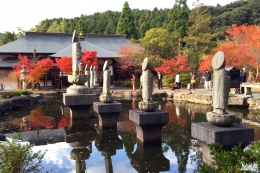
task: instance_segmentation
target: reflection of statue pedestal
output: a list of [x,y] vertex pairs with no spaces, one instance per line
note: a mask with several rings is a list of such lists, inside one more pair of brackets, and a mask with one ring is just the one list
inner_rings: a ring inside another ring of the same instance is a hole
[[100,150],[103,157],[104,155],[104,159],[106,167],[106,172],[109,173],[113,173],[113,169],[111,157],[112,156],[116,154],[116,150],[121,149],[123,148],[123,144],[122,140],[118,137],[117,130],[117,126],[103,127],[101,126],[103,125],[99,125],[98,128],[98,134],[95,143],[95,145],[99,152]]
[[104,127],[111,126],[115,126],[117,125],[117,121],[119,113],[122,111],[122,103],[120,103],[115,101],[111,103],[94,102],[93,105],[93,109],[98,113],[99,121],[99,125]]
[[130,160],[131,164],[137,171],[139,173],[156,172],[169,171],[170,167],[170,163],[168,159],[163,156],[162,150],[161,143],[154,145],[150,145],[152,146],[142,144],[140,141],[137,141],[137,148],[135,152],[130,156]]
[[73,149],[70,154],[70,159],[75,160],[76,173],[85,173],[86,171],[86,165],[85,160],[86,160],[90,157],[90,153],[91,153],[88,148],[81,148],[79,149]]
[[85,161],[89,158],[92,151],[92,141],[94,141],[97,135],[96,129],[95,129],[93,125],[89,124],[88,119],[85,118],[81,119],[77,119],[73,118],[75,119],[71,119],[70,125],[66,128],[65,129],[65,140],[73,149],[70,154],[70,158],[74,160],[75,160],[76,169],[76,173],[85,173],[86,169],[86,166]]
[[141,110],[130,110],[129,113],[129,119],[135,123],[137,135],[137,139],[144,143],[148,142],[152,142],[161,141],[161,131],[163,126],[168,123],[169,119],[169,113],[161,110],[157,110],[153,112],[145,112]]
[[97,135],[96,129],[95,129],[93,125],[89,124],[88,119],[79,119],[71,118],[71,120],[70,125],[66,128],[65,129],[65,139],[66,143],[70,143],[70,145],[74,148],[80,148],[81,146],[85,147],[91,143],[91,141],[94,141]]
[[200,123],[192,123],[191,128],[191,136],[199,141],[202,147],[203,155],[203,161],[206,163],[211,163],[212,161],[212,156],[210,155],[210,151],[208,146],[206,145],[214,143],[218,143],[222,145],[224,149],[229,149],[233,147],[234,145],[238,145],[240,143],[244,146],[248,145],[250,142],[254,141],[254,129],[243,125],[237,124],[235,123],[228,127],[221,127],[210,124],[212,123],[207,122],[204,122]]

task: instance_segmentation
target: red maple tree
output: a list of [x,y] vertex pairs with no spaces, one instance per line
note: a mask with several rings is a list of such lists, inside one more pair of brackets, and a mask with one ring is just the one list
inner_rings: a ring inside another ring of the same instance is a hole
[[40,82],[40,79],[43,78],[44,75],[48,73],[48,72],[53,66],[53,62],[51,59],[47,58],[45,58],[41,60],[38,62],[34,62],[27,57],[28,56],[23,56],[19,55],[18,58],[19,62],[13,67],[15,72],[18,74],[19,74],[21,69],[22,69],[22,66],[25,66],[25,69],[28,70],[28,74],[27,75],[28,81],[32,83],[33,87],[34,87],[35,84]]
[[208,55],[204,57],[199,66],[199,71],[203,71],[210,70],[211,72],[211,67],[213,56],[214,55]]
[[155,68],[155,70],[165,74],[167,74],[171,76],[175,76],[177,72],[181,72],[186,71],[189,69],[189,66],[187,62],[187,58],[184,56],[179,55],[177,56],[176,57],[176,58],[168,60],[163,60],[161,66]]
[[140,47],[136,44],[131,44],[127,46],[123,46],[120,50],[119,55],[120,53],[120,57],[116,58],[116,63],[115,65],[117,69],[117,72],[124,74],[127,72],[130,74],[138,72],[141,72],[141,64],[145,56],[145,55]]
[[72,61],[71,57],[68,57],[64,56],[62,57],[59,59],[60,58],[55,58],[56,64],[59,69],[64,72],[70,75],[71,73],[72,75]]
[[[227,29],[226,33],[229,34],[229,40],[234,42],[235,44],[241,46],[238,48],[244,47],[245,52],[241,52],[241,51],[237,53],[237,57],[238,61],[240,61],[242,65],[247,65],[254,66],[258,69],[258,65],[260,61],[260,39],[259,41],[260,34],[260,29],[258,26],[254,25],[248,25],[246,24],[239,26],[237,24],[233,24],[231,28]],[[243,58],[246,53],[245,60],[243,60]]]
[[[98,68],[98,63],[97,52],[95,51],[84,51],[84,53],[82,55],[82,62],[83,66],[82,67],[84,72],[84,68],[87,64],[90,68],[91,65],[96,67],[96,71]],[[68,74],[72,74],[72,57],[62,56],[64,57],[59,58],[55,58],[56,64],[59,69],[64,72]]]

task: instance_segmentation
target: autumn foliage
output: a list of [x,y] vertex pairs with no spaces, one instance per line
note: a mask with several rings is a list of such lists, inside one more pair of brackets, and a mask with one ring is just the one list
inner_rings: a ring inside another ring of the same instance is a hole
[[234,23],[231,27],[226,30],[226,32],[228,36],[224,42],[218,47],[215,49],[218,51],[222,51],[225,53],[226,65],[229,66],[234,66],[240,68],[247,66],[255,68],[258,68],[258,63],[260,60],[260,29],[258,26],[254,25],[249,25],[245,24],[240,26]]
[[[84,68],[87,64],[90,68],[91,65],[96,67],[96,69],[98,68],[98,64],[97,53],[96,51],[84,51],[83,55],[82,56],[82,64],[83,64],[82,68]],[[72,74],[72,57],[68,57],[64,56],[60,58],[55,58],[56,64],[59,69],[64,72],[68,74]]]
[[189,67],[187,62],[187,58],[184,56],[179,55],[177,56],[176,57],[176,58],[169,60],[164,60],[162,61],[162,65],[158,67],[155,68],[156,71],[160,71],[161,73],[170,75],[171,76],[175,76],[177,72],[180,72],[187,71]]
[[68,57],[64,56],[62,57],[59,59],[60,58],[55,58],[56,64],[59,69],[64,72],[68,74],[72,74],[72,61],[71,57]]
[[136,72],[141,72],[141,64],[144,58],[144,54],[142,52],[141,48],[135,44],[131,44],[131,45],[122,47],[119,53],[120,55],[120,57],[116,58],[116,64],[117,70],[120,74],[121,73],[129,72],[130,74]]
[[201,62],[199,67],[199,71],[204,71],[212,69],[211,68],[212,61],[213,57],[213,55],[208,55],[204,57],[203,58]]
[[29,71],[27,75],[28,81],[34,84],[39,83],[41,78],[46,74],[47,74],[49,70],[53,67],[53,62],[51,59],[47,58],[43,59],[38,62],[34,62],[31,60],[26,56],[20,56],[18,57],[19,61],[18,64],[13,67],[16,73],[19,74],[19,73],[22,68],[22,66],[25,66],[25,69]]

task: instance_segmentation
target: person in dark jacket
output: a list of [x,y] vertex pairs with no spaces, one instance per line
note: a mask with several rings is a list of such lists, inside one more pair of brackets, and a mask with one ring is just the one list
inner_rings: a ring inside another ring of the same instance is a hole
[[[247,82],[247,79],[246,68],[243,68],[243,70],[241,74],[240,79],[241,83],[243,83]],[[244,92],[244,87],[241,87],[241,91],[243,95]]]
[[211,82],[212,78],[211,74],[207,69],[204,75],[205,79],[205,83],[207,91],[211,90],[209,91],[213,90],[212,89],[211,85],[212,87]]

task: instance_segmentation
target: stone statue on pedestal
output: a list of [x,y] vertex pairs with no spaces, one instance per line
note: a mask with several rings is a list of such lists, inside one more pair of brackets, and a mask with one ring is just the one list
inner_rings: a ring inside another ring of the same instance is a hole
[[91,64],[90,69],[90,88],[93,88],[93,82],[94,78],[93,80],[94,76],[93,67]]
[[97,81],[97,74],[96,67],[94,65],[93,72],[94,76],[93,81],[93,85],[95,85]]
[[235,115],[230,113],[227,113],[226,111],[228,104],[228,100],[230,88],[230,76],[227,76],[227,73],[225,69],[226,62],[225,59],[224,54],[221,50],[214,55],[214,56],[212,60],[212,66],[214,70],[213,75],[213,88],[212,101],[213,111],[207,113],[207,119],[209,122],[218,126],[228,126],[234,123],[235,119]]
[[87,82],[86,80],[85,84],[89,89],[90,87],[90,74],[88,70],[88,66],[86,63],[85,70],[85,75],[89,76],[88,77]]
[[158,102],[150,101],[151,97],[152,97],[153,87],[153,76],[150,70],[150,66],[148,60],[148,58],[145,58],[142,64],[142,70],[143,86],[142,95],[143,101],[138,103],[139,108],[142,110],[149,112],[156,110],[158,107]]
[[89,76],[87,75],[82,74],[82,55],[81,46],[79,41],[79,37],[76,34],[76,30],[74,30],[72,40],[72,75],[68,75],[68,81],[73,84],[73,85],[68,88],[67,91],[68,94],[85,94],[90,93],[90,89],[88,88],[84,85],[87,80],[88,80]]
[[[79,65],[81,62],[81,60],[83,52],[81,50],[81,45],[80,45],[78,36],[76,36],[76,31],[74,30],[72,41],[72,74],[76,75],[80,75],[80,72]],[[82,72],[82,69],[81,70]]]
[[113,98],[110,92],[111,75],[111,70],[109,70],[109,66],[107,61],[105,61],[103,68],[103,90],[99,98],[100,98],[100,101],[105,103],[109,103],[113,102]]

